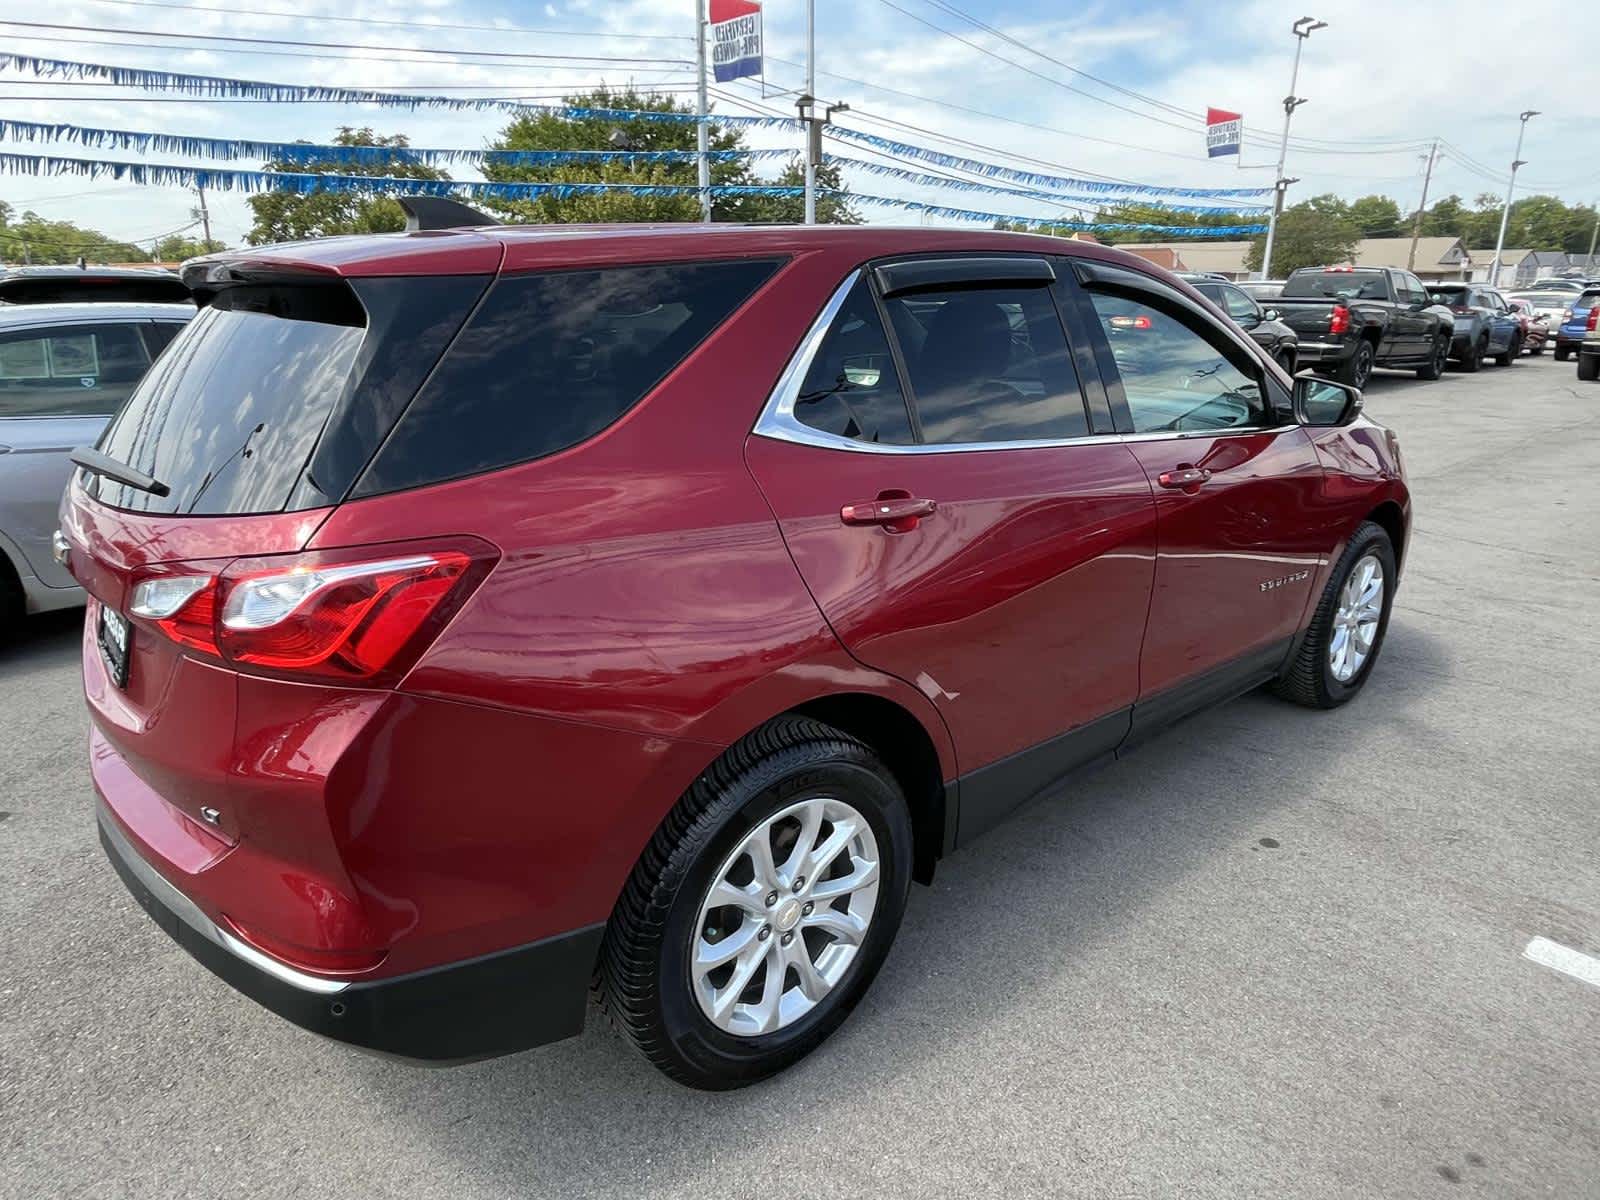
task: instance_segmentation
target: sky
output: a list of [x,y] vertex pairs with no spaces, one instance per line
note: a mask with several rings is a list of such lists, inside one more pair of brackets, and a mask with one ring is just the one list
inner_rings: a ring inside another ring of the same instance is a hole
[[[1060,174],[1202,188],[1270,186],[1295,46],[1291,23],[1321,6],[1327,22],[1304,46],[1287,167],[1290,203],[1320,193],[1392,195],[1406,211],[1419,199],[1428,141],[1445,140],[1429,196],[1503,194],[1522,109],[1542,109],[1528,124],[1517,195],[1541,192],[1588,204],[1600,199],[1600,126],[1589,111],[1593,65],[1582,39],[1559,36],[1544,6],[1511,6],[1499,0],[1455,0],[1445,21],[1431,5],[1313,0],[1293,9],[1271,2],[1065,4],[1023,0],[819,0],[816,6],[817,92],[823,99],[850,104],[840,123],[959,154]],[[0,18],[0,52],[283,82],[432,92],[475,84],[481,93],[552,98],[601,83],[693,88],[693,0],[527,0],[372,0],[359,6],[328,0],[59,0]],[[407,134],[416,147],[483,147],[507,120],[492,112],[409,112],[371,106],[229,102],[55,81],[0,70],[0,117],[228,138],[327,141],[341,124]],[[190,223],[194,197],[183,190],[63,177],[0,176],[0,200],[144,244]],[[798,0],[769,0],[765,6],[767,78],[719,86],[714,109],[732,113],[756,104],[789,111],[804,77],[805,5]],[[933,190],[857,172],[846,177],[855,190],[1033,218],[1055,211],[1030,199]],[[0,152],[254,168],[261,165],[40,142],[0,141]],[[1200,117],[1208,105],[1244,113],[1247,146],[1239,159],[1206,159]],[[242,193],[207,193],[214,236],[238,245],[251,221]],[[363,47],[247,46],[170,36],[208,33]],[[527,58],[450,58],[461,51],[632,59],[606,63]],[[754,146],[799,145],[797,131],[752,132]],[[905,224],[916,215],[867,207],[868,220]],[[23,19],[99,30],[26,27]],[[167,39],[105,30],[160,31]],[[481,178],[469,168],[451,168],[456,178]]]

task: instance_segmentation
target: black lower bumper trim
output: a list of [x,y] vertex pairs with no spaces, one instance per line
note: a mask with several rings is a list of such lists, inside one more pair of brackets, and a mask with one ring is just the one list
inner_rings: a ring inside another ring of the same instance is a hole
[[308,990],[266,972],[182,916],[144,880],[127,856],[136,852],[119,845],[102,823],[101,842],[119,876],[147,913],[195,959],[243,994],[308,1031],[379,1053],[440,1064],[494,1057],[580,1034],[588,1005],[588,988],[605,925],[598,924],[521,947],[390,979],[354,983],[332,994]]

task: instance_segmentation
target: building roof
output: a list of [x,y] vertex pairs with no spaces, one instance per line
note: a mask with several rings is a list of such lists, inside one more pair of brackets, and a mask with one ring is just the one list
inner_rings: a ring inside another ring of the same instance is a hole
[[1531,251],[1531,256],[1535,267],[1545,267],[1562,268],[1571,264],[1571,256],[1562,251]]
[[[1364,238],[1358,242],[1349,261],[1352,265],[1407,269],[1411,250],[1411,237],[1388,237],[1384,238]],[[1418,238],[1415,260],[1415,270],[1432,271],[1445,267],[1458,267],[1466,254],[1459,238],[1444,236]]]
[[[1501,250],[1500,259],[1503,266],[1510,266],[1514,267],[1520,265],[1524,259],[1535,252],[1525,248],[1519,249],[1508,249]],[[1486,266],[1490,265],[1495,256],[1492,248],[1478,250],[1472,250],[1468,252],[1474,266]]]
[[1165,250],[1175,252],[1181,267],[1194,272],[1216,272],[1228,274],[1242,274],[1246,272],[1245,259],[1252,244],[1250,240],[1219,241],[1178,240],[1165,242],[1139,243],[1122,243],[1116,247],[1150,259],[1150,255],[1140,252]]

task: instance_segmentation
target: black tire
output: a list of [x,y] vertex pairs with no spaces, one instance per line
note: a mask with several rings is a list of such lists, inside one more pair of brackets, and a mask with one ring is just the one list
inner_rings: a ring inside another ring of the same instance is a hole
[[1360,388],[1364,388],[1370,378],[1375,362],[1375,350],[1371,341],[1363,338],[1357,344],[1350,357],[1340,364],[1334,376],[1339,382]]
[[1522,348],[1522,338],[1521,333],[1514,335],[1505,352],[1495,356],[1496,365],[1505,367],[1514,365],[1520,356]]
[[1547,344],[1543,341],[1528,349],[1529,357],[1535,357],[1543,355]]
[[1584,354],[1580,353],[1577,365],[1577,378],[1582,381],[1594,381],[1600,378],[1600,354]]
[[[1300,705],[1322,709],[1334,708],[1349,701],[1361,690],[1381,652],[1389,620],[1397,579],[1394,549],[1386,530],[1372,522],[1364,522],[1356,531],[1336,565],[1293,660],[1283,676],[1272,687],[1277,695]],[[1377,557],[1385,575],[1381,614],[1373,643],[1364,663],[1349,681],[1342,682],[1334,676],[1328,654],[1341,590],[1353,569],[1369,552]]]
[[[650,1062],[681,1084],[711,1090],[733,1089],[767,1078],[808,1054],[844,1020],[869,986],[887,954],[904,912],[912,869],[912,832],[906,801],[894,777],[867,746],[832,727],[807,718],[782,717],[768,723],[727,750],[688,791],[669,814],[636,865],[609,922],[602,945],[599,974],[603,1003],[618,1028]],[[836,985],[811,1010],[781,1029],[758,1036],[739,1036],[717,1027],[702,1011],[691,984],[689,956],[703,899],[727,858],[762,820],[801,800],[823,793],[848,803],[866,818],[879,847],[879,895],[859,950]]]
[[1487,349],[1487,339],[1480,338],[1472,344],[1459,361],[1460,369],[1466,373],[1476,373],[1480,368]]
[[1570,348],[1558,347],[1553,352],[1554,360],[1558,362],[1564,362],[1568,360],[1570,355]]
[[5,552],[0,551],[0,646],[12,640],[20,631],[26,613],[25,598],[18,576]]
[[1433,357],[1427,365],[1418,369],[1416,373],[1419,379],[1431,381],[1439,379],[1444,373],[1450,349],[1450,336],[1442,333],[1435,340],[1433,348]]

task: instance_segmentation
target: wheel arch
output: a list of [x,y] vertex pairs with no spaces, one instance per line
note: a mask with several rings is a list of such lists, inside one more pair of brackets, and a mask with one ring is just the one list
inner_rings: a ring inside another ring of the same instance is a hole
[[1388,535],[1395,554],[1396,566],[1400,567],[1403,563],[1406,546],[1407,526],[1404,512],[1398,502],[1392,499],[1388,499],[1379,504],[1362,519],[1380,525]]

